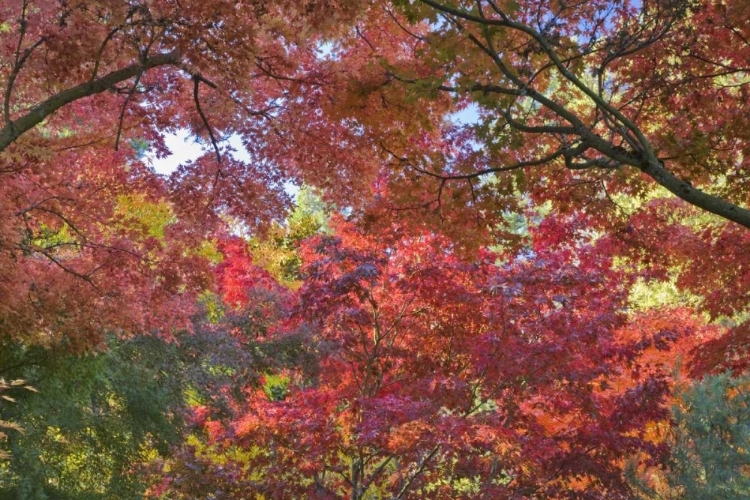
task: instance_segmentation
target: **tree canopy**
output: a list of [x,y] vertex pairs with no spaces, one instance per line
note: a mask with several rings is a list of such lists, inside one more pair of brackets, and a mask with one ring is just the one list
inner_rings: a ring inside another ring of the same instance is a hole
[[[724,475],[707,485],[694,481],[717,455],[740,452],[696,427],[715,400],[727,403],[725,433],[739,433],[750,352],[750,122],[750,5],[744,0],[303,0],[62,0],[7,0],[0,7],[0,355],[1,428],[8,430],[12,461],[0,469],[18,491],[76,496],[125,473],[112,490],[186,499],[200,491],[229,498],[482,498],[623,498],[704,490],[747,494],[744,481],[727,488]],[[204,146],[205,153],[163,176],[154,171],[150,158],[167,158],[166,135],[185,131]],[[150,470],[156,478],[128,482],[134,470]],[[83,456],[103,465],[93,472],[77,466]],[[42,392],[15,397],[14,387],[34,387]]]
[[[692,256],[721,253],[717,240],[743,241],[750,222],[746,190],[747,134],[747,7],[742,1],[598,2],[406,2],[352,1],[239,3],[221,0],[176,2],[79,1],[55,3],[21,0],[4,3],[2,31],[3,128],[0,134],[3,183],[4,334],[64,338],[81,350],[102,340],[96,329],[107,323],[130,332],[160,327],[151,311],[175,324],[182,320],[171,313],[190,308],[174,302],[176,289],[188,294],[205,286],[203,268],[192,248],[227,215],[254,229],[281,217],[289,202],[284,182],[308,183],[324,190],[324,197],[361,215],[361,221],[399,220],[417,227],[436,226],[475,247],[503,234],[504,214],[526,203],[553,202],[555,211],[583,210],[593,230],[633,231],[635,215],[665,219],[661,187],[700,210],[714,214],[712,236],[697,239],[702,248]],[[185,127],[211,147],[205,156],[182,166],[167,180],[149,170],[143,148],[166,155],[162,135]],[[167,205],[166,234],[158,239],[121,209],[136,200],[143,205]],[[247,153],[238,156],[224,139],[238,135]],[[675,235],[674,221],[647,221]],[[465,123],[455,118],[462,110],[470,116]],[[38,275],[46,276],[46,286],[37,286]]]

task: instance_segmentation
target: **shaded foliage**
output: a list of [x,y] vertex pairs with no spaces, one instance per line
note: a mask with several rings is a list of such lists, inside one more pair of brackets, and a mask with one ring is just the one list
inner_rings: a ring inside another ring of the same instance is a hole
[[157,455],[166,455],[180,437],[183,383],[176,360],[176,348],[154,338],[142,337],[125,341],[110,339],[106,353],[76,356],[55,350],[5,343],[2,350],[3,372],[26,377],[38,387],[39,392],[18,397],[15,405],[2,407],[3,418],[22,422],[24,433],[14,435],[10,441],[11,458],[0,466],[0,497],[36,499],[57,498],[103,499],[118,498],[138,498],[146,488],[137,471],[137,464]]

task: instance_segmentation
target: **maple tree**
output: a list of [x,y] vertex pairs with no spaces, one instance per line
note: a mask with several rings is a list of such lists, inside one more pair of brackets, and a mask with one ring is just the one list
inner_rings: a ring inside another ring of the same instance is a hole
[[[464,261],[448,250],[450,243],[438,235],[407,237],[398,229],[369,238],[349,224],[338,221],[333,236],[319,236],[306,243],[304,277],[295,314],[281,322],[274,335],[283,338],[287,329],[307,325],[318,361],[317,370],[288,368],[262,386],[250,385],[236,404],[234,423],[204,417],[207,444],[183,450],[169,468],[172,480],[162,487],[178,498],[199,492],[232,498],[305,496],[309,498],[439,498],[518,497],[630,498],[630,490],[622,475],[625,459],[637,455],[659,461],[666,449],[643,429],[667,418],[666,398],[676,345],[699,334],[704,327],[687,312],[633,313],[627,308],[628,286],[635,276],[616,267],[606,253],[608,238],[571,246],[554,239],[561,228],[551,220],[533,236],[533,254],[497,265],[498,254],[487,252],[473,262]],[[233,263],[248,270],[246,258]]]
[[[746,126],[747,84],[747,7],[743,1],[665,2],[598,1],[584,3],[491,0],[475,2],[424,0],[371,5],[358,34],[340,43],[338,55],[342,67],[359,85],[351,85],[359,100],[351,100],[349,113],[366,129],[380,132],[383,158],[391,161],[389,185],[404,181],[403,170],[457,196],[482,204],[484,198],[513,193],[514,187],[543,199],[558,199],[564,207],[573,198],[609,193],[641,194],[651,189],[648,179],[691,204],[749,228],[746,191],[747,147]],[[434,115],[445,115],[447,95],[457,107],[447,106],[448,113],[469,105],[477,117],[467,125],[441,123]],[[388,113],[394,120],[365,119],[358,111],[364,93],[372,117]],[[515,171],[516,183],[486,183],[482,179]],[[403,115],[416,112],[420,125],[428,124],[427,131],[413,131]],[[439,197],[423,201],[439,206]],[[379,67],[371,63],[374,56],[381,59]],[[572,195],[559,192],[567,186]],[[605,200],[596,203],[615,208]]]
[[[232,2],[127,2],[111,1],[37,2],[25,0],[5,2],[0,9],[1,68],[3,115],[0,145],[2,168],[2,335],[37,344],[66,343],[73,351],[99,347],[107,329],[125,334],[186,328],[195,295],[205,290],[211,272],[196,248],[221,222],[219,216],[238,216],[253,226],[280,214],[289,201],[279,177],[268,164],[282,151],[273,141],[288,144],[278,110],[300,90],[296,78],[312,80],[317,46],[311,40],[317,33],[337,29],[337,23],[352,13],[346,2],[236,4]],[[182,168],[167,181],[144,164],[145,146],[164,156],[163,134],[185,126],[214,145],[216,152]],[[232,130],[242,133],[256,161],[242,162],[233,158],[218,141]],[[155,235],[147,220],[132,213],[143,210],[168,214]]]
[[[97,350],[143,333],[180,341],[189,359],[176,364],[195,377],[186,382],[195,425],[200,431],[167,463],[167,479],[153,491],[185,496],[221,491],[224,496],[454,498],[468,497],[627,498],[632,492],[621,471],[629,458],[665,464],[669,441],[653,434],[666,420],[672,360],[683,354],[693,375],[748,368],[749,301],[748,112],[749,6],[742,0],[593,0],[585,3],[533,0],[415,0],[229,1],[9,0],[0,5],[0,339],[7,343],[0,354]],[[313,215],[280,224],[291,201],[286,181],[314,186],[350,220],[333,223],[335,233],[300,242],[325,225]],[[163,178],[152,171],[144,154],[167,155],[163,134],[186,129],[206,145],[206,153]],[[707,326],[684,304],[668,303],[658,312],[630,307],[628,295],[636,284],[672,283],[715,323]],[[74,365],[112,382],[119,359],[73,356]],[[12,422],[44,412],[45,400],[29,399]],[[244,241],[226,235],[230,225],[254,233],[252,260]],[[70,479],[66,453],[45,455]],[[45,360],[46,386],[54,391],[56,363]],[[58,435],[39,417],[38,441]],[[88,412],[86,397],[68,401],[73,412]],[[234,151],[226,138],[239,137],[245,151]],[[140,451],[138,439],[125,443],[134,457]],[[113,399],[124,386],[100,390]],[[133,465],[117,462],[110,476]],[[694,433],[685,450],[702,438]]]
[[[439,227],[470,246],[488,232],[508,241],[508,213],[549,203],[552,211],[580,213],[580,225],[618,236],[629,245],[628,258],[653,270],[655,280],[674,275],[678,286],[703,298],[702,307],[716,320],[723,317],[734,327],[726,335],[697,350],[696,373],[729,367],[739,372],[747,367],[748,252],[747,127],[747,4],[741,1],[609,2],[424,1],[370,7],[370,25],[365,20],[357,33],[338,47],[342,66],[366,69],[359,74],[352,70],[354,96],[366,95],[370,117],[387,112],[389,120],[361,118],[360,124],[378,138],[382,161],[389,163],[376,184],[386,206],[401,215],[399,222]],[[440,121],[456,110],[468,110],[472,119]],[[360,117],[361,99],[352,101],[347,115]],[[382,58],[379,66],[372,64],[368,52]],[[720,215],[724,220],[702,214],[694,208]],[[419,119],[416,131],[404,125]],[[371,211],[381,216],[386,210],[379,206]]]
[[[3,128],[0,132],[3,184],[5,334],[39,343],[66,340],[77,350],[100,343],[102,324],[128,332],[154,330],[166,324],[185,325],[193,294],[205,287],[206,266],[190,249],[219,224],[221,215],[235,217],[252,227],[282,216],[289,201],[283,182],[290,179],[323,188],[325,197],[380,225],[384,209],[421,229],[433,224],[475,246],[505,223],[503,215],[529,199],[536,204],[551,200],[557,210],[570,211],[585,204],[591,226],[607,230],[627,229],[627,218],[618,213],[618,196],[649,197],[655,182],[697,207],[747,226],[745,122],[747,31],[743,1],[665,2],[596,1],[580,5],[563,2],[389,2],[352,0],[313,2],[154,1],[125,3],[109,0],[45,3],[17,0],[2,5]],[[163,133],[186,128],[209,145],[206,155],[180,167],[167,181],[155,175],[139,157],[145,146],[164,156]],[[164,238],[156,238],[121,210],[123,197],[168,206],[172,215]],[[223,139],[239,136],[250,160],[242,160]],[[475,115],[467,125],[456,124],[453,113],[469,107]]]

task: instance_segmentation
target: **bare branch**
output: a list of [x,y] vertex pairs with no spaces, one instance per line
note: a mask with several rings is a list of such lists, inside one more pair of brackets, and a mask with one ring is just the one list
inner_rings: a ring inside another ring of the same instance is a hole
[[136,90],[143,74],[141,71],[136,77],[132,87],[128,93],[124,102],[123,103],[119,117],[114,149],[118,151],[121,136],[124,118],[126,112],[127,106],[129,102]]
[[112,38],[122,27],[118,26],[111,30],[107,35],[100,46],[99,50],[98,50],[93,69],[90,77],[89,82],[92,82],[96,79],[101,61],[102,56],[106,46]]

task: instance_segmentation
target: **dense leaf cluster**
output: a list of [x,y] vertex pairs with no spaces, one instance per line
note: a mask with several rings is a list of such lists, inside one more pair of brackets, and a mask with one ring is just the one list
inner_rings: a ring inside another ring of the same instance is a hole
[[[407,0],[72,0],[68,1],[8,0],[0,3],[0,427],[10,459],[0,463],[0,494],[10,498],[470,498],[618,499],[645,496],[710,498],[747,496],[746,378],[750,329],[750,112],[750,4],[745,0]],[[154,171],[149,158],[167,156],[166,135],[185,131],[206,150],[165,176]]]

